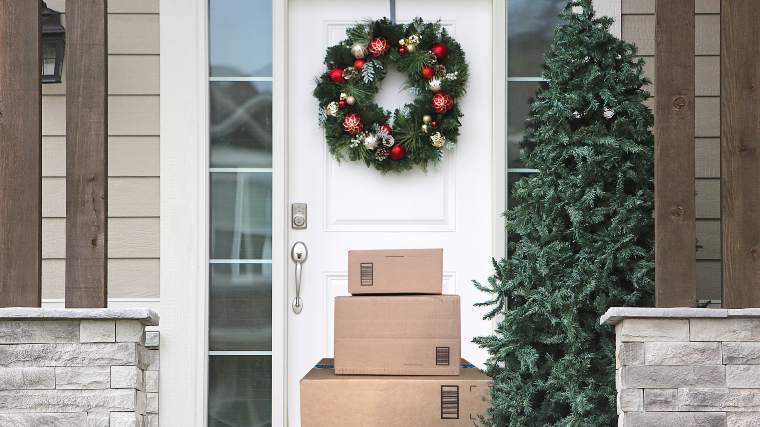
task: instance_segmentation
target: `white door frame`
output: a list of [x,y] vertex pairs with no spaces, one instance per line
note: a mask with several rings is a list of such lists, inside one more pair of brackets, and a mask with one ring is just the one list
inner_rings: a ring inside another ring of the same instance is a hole
[[[208,50],[207,41],[208,19],[208,0],[187,0],[181,3],[163,1],[160,5],[160,68],[161,200],[160,273],[161,357],[160,408],[161,418],[168,425],[205,426],[207,422],[208,280],[209,217],[208,212]],[[290,281],[287,275],[288,199],[286,192],[288,175],[287,139],[287,72],[288,0],[273,0],[273,178],[272,293],[273,315],[272,324],[273,426],[285,425],[287,417],[286,369],[287,353],[287,292]],[[505,236],[501,214],[505,206],[506,192],[505,126],[506,88],[506,35],[505,6],[503,0],[492,0],[493,53],[491,59],[493,81],[491,165],[492,174],[491,209],[492,234],[491,251],[496,259],[504,255]]]

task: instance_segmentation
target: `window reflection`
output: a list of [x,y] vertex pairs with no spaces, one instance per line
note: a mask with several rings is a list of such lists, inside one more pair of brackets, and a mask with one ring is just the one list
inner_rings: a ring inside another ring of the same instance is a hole
[[508,0],[508,76],[512,77],[541,76],[544,53],[552,41],[554,28],[559,22],[558,16],[567,2],[566,0]]
[[271,427],[271,397],[272,381],[271,362],[269,356],[210,356],[209,361],[209,382],[208,427]]
[[250,351],[271,351],[272,328],[271,285],[271,264],[213,264],[210,269],[210,273],[209,344],[210,350],[217,351],[243,350]]
[[523,145],[525,137],[526,123],[530,110],[530,105],[533,101],[537,91],[546,83],[538,82],[510,82],[508,88],[508,116],[507,125],[508,127],[507,144],[508,168],[525,168],[522,158],[524,151]]
[[211,259],[271,259],[272,194],[271,196],[272,182],[270,173],[212,173],[211,178]]
[[210,76],[215,77],[272,77],[272,11],[271,0],[209,0],[209,48]]
[[252,82],[239,81],[235,82],[210,82],[210,121],[211,167],[219,168],[242,167],[271,167],[272,139],[272,82]]

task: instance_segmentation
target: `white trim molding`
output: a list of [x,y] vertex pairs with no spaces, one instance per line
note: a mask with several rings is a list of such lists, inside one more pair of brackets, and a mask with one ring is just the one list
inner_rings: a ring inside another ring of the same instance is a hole
[[272,292],[272,353],[271,357],[272,375],[272,426],[283,426],[287,425],[287,313],[290,308],[287,301],[288,283],[288,252],[289,212],[287,191],[288,185],[287,109],[288,89],[287,81],[288,59],[287,47],[289,30],[288,23],[288,0],[273,0],[272,8],[273,20],[273,74],[272,99],[273,141],[278,142],[273,144],[272,161]]
[[174,2],[160,2],[160,82],[161,94],[160,117],[161,216],[160,223],[160,286],[162,322],[160,404],[161,419],[173,425],[202,426],[206,424],[207,330],[207,248],[208,218],[206,202],[207,196],[207,68],[207,2],[203,0],[187,0],[180,7]]
[[607,16],[613,18],[614,22],[609,31],[618,38],[622,38],[622,28],[621,24],[622,10],[622,0],[593,0],[593,5],[596,12],[597,16]]

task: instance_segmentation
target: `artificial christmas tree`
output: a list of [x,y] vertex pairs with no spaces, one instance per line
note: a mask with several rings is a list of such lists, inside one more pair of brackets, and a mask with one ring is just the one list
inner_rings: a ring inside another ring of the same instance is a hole
[[548,80],[546,88],[540,91],[532,103],[525,143],[525,166],[540,171],[515,183],[506,222],[509,239],[508,258],[494,263],[495,271],[488,284],[475,284],[493,297],[483,305],[491,307],[488,319],[498,315],[499,323],[494,335],[474,340],[490,353],[486,372],[494,379],[489,424],[503,426],[566,425],[601,426],[616,425],[614,339],[612,327],[599,325],[599,317],[611,306],[651,305],[653,284],[653,159],[652,114],[644,104],[649,95],[644,91],[643,62],[635,58],[635,47],[617,39],[608,32],[612,19],[595,17],[590,0],[569,1],[545,57],[544,76]]

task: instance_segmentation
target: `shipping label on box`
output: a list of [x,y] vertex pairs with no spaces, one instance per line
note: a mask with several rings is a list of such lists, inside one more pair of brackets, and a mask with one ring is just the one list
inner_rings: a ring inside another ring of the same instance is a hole
[[481,415],[485,417],[488,406],[488,390],[491,380],[475,367],[462,360],[462,367],[460,376],[380,376],[336,375],[332,365],[333,359],[324,359],[302,379],[300,384],[301,404],[301,427],[356,427],[391,427],[474,426]]
[[434,249],[373,250],[351,250],[348,254],[348,271],[349,291],[352,295],[371,294],[442,294],[443,249]]
[[398,295],[394,296],[373,296],[335,297],[335,329],[334,340],[335,370],[337,374],[381,375],[458,375],[461,346],[460,315],[460,300],[458,295]]

